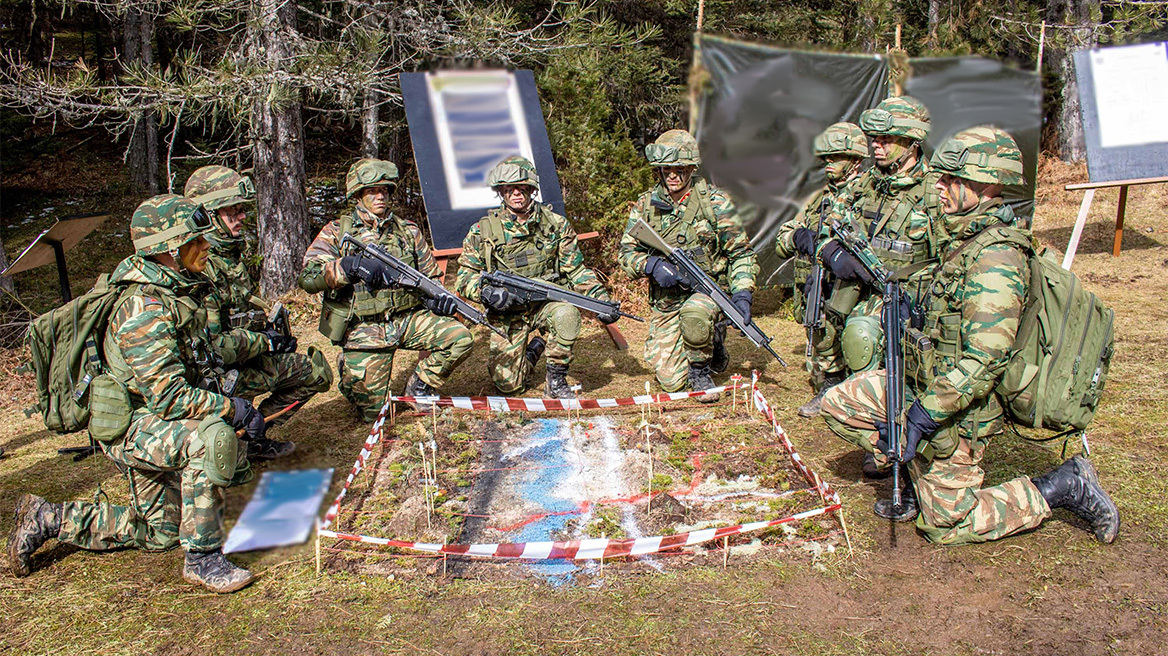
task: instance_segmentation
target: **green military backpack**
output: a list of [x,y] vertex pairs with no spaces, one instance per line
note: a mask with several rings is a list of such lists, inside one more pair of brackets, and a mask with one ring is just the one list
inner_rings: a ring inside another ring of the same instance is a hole
[[26,338],[31,354],[31,365],[36,377],[38,401],[27,413],[40,412],[47,428],[58,433],[70,433],[89,427],[99,440],[103,434],[115,434],[120,426],[106,426],[107,423],[128,424],[126,413],[129,401],[123,385],[104,372],[104,358],[101,349],[109,318],[117,307],[138,285],[110,285],[108,275],[101,275],[91,290],[69,302],[34,319]]
[[1055,253],[1045,248],[1038,249],[1027,233],[995,226],[970,239],[972,257],[984,247],[998,243],[1008,243],[1027,252],[1030,272],[1027,296],[1017,336],[1002,377],[996,389],[1013,421],[1027,427],[1072,432],[1085,429],[1093,418],[1103,391],[1114,348],[1114,312],[1101,302],[1097,296],[1086,289],[1075,274],[1062,268]]

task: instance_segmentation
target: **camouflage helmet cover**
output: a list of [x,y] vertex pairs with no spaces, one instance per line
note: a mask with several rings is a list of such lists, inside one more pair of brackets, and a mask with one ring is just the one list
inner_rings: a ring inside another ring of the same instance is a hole
[[209,214],[203,206],[187,198],[174,194],[161,194],[144,201],[133,214],[130,225],[131,238],[136,252],[142,255],[153,255],[170,252],[199,237],[214,230]]
[[363,158],[354,163],[350,168],[346,177],[346,198],[351,199],[361,190],[369,187],[382,186],[389,186],[391,191],[396,187],[399,174],[395,164],[388,161],[370,158]]
[[184,195],[209,210],[216,210],[220,208],[233,206],[241,203],[255,201],[255,188],[250,178],[241,175],[233,169],[218,165],[209,165],[197,169],[188,179],[184,188]]
[[960,178],[988,184],[1017,185],[1024,184],[1022,155],[1014,139],[1003,130],[990,126],[979,126],[964,130],[942,143],[933,154],[930,163],[935,170]]
[[874,108],[866,110],[861,114],[859,125],[868,136],[881,135],[905,137],[917,141],[923,141],[928,135],[931,125],[931,119],[927,108],[918,100],[909,96],[893,96],[882,101]]
[[526,158],[518,155],[514,155],[506,158],[494,166],[487,174],[486,178],[488,185],[493,189],[506,185],[529,185],[539,190],[539,178],[534,164]]
[[701,164],[701,160],[697,141],[688,131],[680,129],[674,129],[661,134],[654,143],[645,146],[645,155],[651,166],[655,167],[676,166],[697,166]]
[[838,122],[828,127],[813,140],[813,152],[816,157],[825,157],[829,155],[845,155],[860,158],[865,158],[869,156],[869,152],[867,138],[859,126],[848,122]]

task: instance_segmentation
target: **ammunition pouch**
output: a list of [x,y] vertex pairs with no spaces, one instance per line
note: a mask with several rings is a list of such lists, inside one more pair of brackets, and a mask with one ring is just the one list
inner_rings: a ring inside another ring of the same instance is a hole
[[894,239],[882,236],[876,236],[871,239],[870,243],[872,251],[889,270],[897,270],[927,259],[929,255],[927,242],[914,242],[906,240]]
[[199,425],[197,430],[204,444],[205,451],[203,462],[203,468],[212,484],[221,487],[230,486],[233,482],[239,460],[239,440],[236,436],[235,431],[218,416],[208,416]]
[[257,332],[261,332],[266,328],[267,320],[267,314],[262,310],[253,310],[249,311],[232,313],[228,315],[228,325],[230,329],[242,329]]
[[919,389],[926,389],[935,377],[935,351],[932,341],[921,331],[910,327],[905,331],[903,342],[905,358],[904,367],[906,378],[915,381]]
[[127,386],[110,374],[101,374],[94,378],[89,385],[89,404],[90,414],[88,428],[90,436],[95,440],[101,442],[110,442],[123,438],[129,429],[133,413],[133,408]]

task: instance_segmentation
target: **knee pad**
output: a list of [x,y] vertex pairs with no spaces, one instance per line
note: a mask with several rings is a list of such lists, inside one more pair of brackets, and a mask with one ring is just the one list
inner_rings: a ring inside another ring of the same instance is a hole
[[311,365],[311,378],[307,386],[314,391],[321,392],[327,391],[332,385],[334,378],[333,372],[327,361],[324,353],[314,346],[310,346],[307,350],[307,356]]
[[566,304],[562,304],[549,313],[548,322],[548,329],[554,339],[562,345],[568,346],[575,342],[579,335],[581,328],[581,318],[579,310],[573,306]]
[[860,372],[878,368],[883,350],[882,346],[883,334],[879,319],[875,317],[863,315],[847,319],[841,338],[841,345],[845,363],[849,370],[856,372]]
[[199,425],[197,431],[204,445],[203,468],[212,484],[221,487],[230,486],[235,475],[238,463],[239,449],[239,442],[234,430],[219,417],[214,415],[206,417]]
[[680,329],[683,340],[686,344],[694,347],[701,348],[709,344],[712,340],[714,323],[710,315],[698,308],[683,306],[680,312]]

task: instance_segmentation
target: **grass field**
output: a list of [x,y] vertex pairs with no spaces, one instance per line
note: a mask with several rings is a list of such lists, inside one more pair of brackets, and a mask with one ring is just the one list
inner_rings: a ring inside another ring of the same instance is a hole
[[[0,651],[5,653],[200,654],[236,653],[541,654],[1152,654],[1163,653],[1168,631],[1168,500],[1168,385],[1168,215],[1168,188],[1150,186],[1131,189],[1122,257],[1110,256],[1116,191],[1099,192],[1073,270],[1117,312],[1117,348],[1106,393],[1090,434],[1094,462],[1124,516],[1120,537],[1112,546],[1099,546],[1074,518],[1061,511],[1038,530],[998,542],[959,548],[931,547],[907,525],[891,530],[870,513],[871,503],[888,490],[860,478],[860,455],[830,434],[821,420],[800,420],[793,411],[810,394],[800,367],[803,335],[776,291],[759,294],[755,315],[793,366],[784,370],[740,337],[731,337],[732,373],[759,370],[767,393],[800,452],[842,494],[854,549],[818,556],[784,556],[720,567],[679,568],[660,574],[608,576],[592,587],[552,588],[539,581],[460,579],[435,575],[393,578],[335,569],[317,577],[310,545],[236,557],[259,576],[254,585],[234,595],[216,596],[181,581],[181,553],[82,553],[54,545],[42,550],[29,579],[0,576]],[[125,487],[111,463],[99,456],[76,463],[56,455],[56,448],[82,443],[81,435],[56,436],[19,411],[32,400],[31,378],[13,373],[22,353],[0,350],[0,448],[0,531],[8,533],[14,500],[26,490],[56,500],[91,497],[100,485],[113,499],[125,499]],[[336,391],[319,396],[274,436],[298,441],[297,452],[273,468],[336,467],[331,500],[367,434]],[[638,394],[652,374],[639,358],[644,328],[621,321],[631,349],[618,353],[596,323],[588,322],[571,375],[590,397]],[[93,179],[78,211],[108,206],[116,216],[70,259],[75,290],[83,290],[98,272],[96,267],[129,251],[125,230],[132,202]],[[1080,197],[1061,185],[1086,179],[1085,167],[1046,162],[1042,165],[1035,230],[1043,242],[1061,251],[1070,233]],[[991,444],[985,463],[988,484],[1043,472],[1061,461],[1061,444],[1042,446],[1004,435]],[[63,185],[37,194],[5,191],[5,243],[13,257],[46,224],[40,219],[20,223],[77,190]],[[53,301],[56,273],[44,268],[18,277],[18,291],[35,310]],[[481,345],[459,371],[451,392],[480,395],[491,390]],[[312,343],[335,353],[315,331],[315,314],[306,296],[292,295],[302,348]],[[228,491],[227,518],[234,521],[251,492],[251,485]],[[415,356],[402,354],[394,382],[403,385]],[[622,293],[634,300],[640,292],[635,285]],[[5,187],[26,181],[6,175]]]

